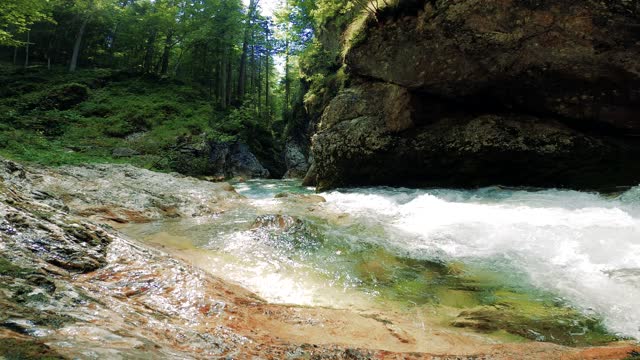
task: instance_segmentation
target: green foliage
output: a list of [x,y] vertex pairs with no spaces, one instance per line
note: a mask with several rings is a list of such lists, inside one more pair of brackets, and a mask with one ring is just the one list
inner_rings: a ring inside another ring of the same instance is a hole
[[[5,45],[16,46],[22,43],[15,39],[15,34],[22,33],[30,30],[30,26],[35,23],[41,21],[52,21],[51,14],[52,7],[51,6],[52,1],[46,0],[4,0],[0,2],[0,45]],[[11,28],[13,31],[6,30]]]
[[86,85],[75,83],[70,83],[54,87],[46,92],[41,98],[37,99],[37,103],[32,103],[31,105],[43,110],[67,110],[87,99],[89,95],[89,90]]
[[[204,141],[243,141],[264,157],[278,157],[280,144],[275,140],[265,113],[259,110],[256,99],[248,98],[242,107],[223,112],[214,110],[207,98],[207,90],[197,85],[163,78],[121,74],[99,70],[73,73],[36,71],[31,74],[32,84],[19,72],[0,71],[0,81],[13,82],[17,78],[22,80],[23,88],[0,101],[0,155],[19,160],[49,165],[80,164],[90,162],[126,162],[167,171],[178,171],[193,175],[208,173],[205,154],[184,157],[180,147],[184,145],[193,146]],[[141,155],[119,158],[112,155],[115,148],[131,149]],[[77,93],[86,94],[86,99],[76,104]],[[181,144],[185,138],[191,139],[193,144]],[[48,78],[42,77],[42,73],[52,74]],[[85,84],[94,84],[90,91]]]
[[[10,48],[2,45],[23,45],[16,42],[3,42],[0,33],[0,54],[19,63],[29,54],[29,67],[6,76],[1,68],[0,75],[8,86],[0,88],[0,120],[4,152],[27,159],[58,163],[65,163],[93,158],[97,161],[127,161],[169,169],[161,155],[174,145],[178,136],[206,133],[207,138],[226,140],[240,140],[248,143],[261,159],[280,158],[279,149],[285,137],[305,138],[309,118],[317,117],[324,105],[349,79],[340,67],[339,50],[312,38],[317,34],[340,38],[340,32],[366,9],[361,0],[288,0],[270,19],[244,6],[243,0],[205,0],[194,2],[167,0],[122,1],[118,0],[8,0],[0,4],[0,28],[13,38],[26,38],[25,30],[29,29],[30,46]],[[78,69],[103,68],[103,70],[79,71],[69,76],[54,69],[69,64],[72,53],[78,55]],[[130,148],[144,155],[129,159],[113,159],[109,150],[115,147]],[[275,70],[283,61],[285,65],[281,75]],[[45,71],[45,64],[55,70]],[[60,156],[46,156],[53,152]]]
[[361,9],[358,2],[350,0],[345,1],[337,0],[318,0],[316,3],[316,8],[311,12],[314,19],[315,25],[318,29],[322,29],[326,27],[329,22],[332,22],[339,27],[350,22],[358,13]]

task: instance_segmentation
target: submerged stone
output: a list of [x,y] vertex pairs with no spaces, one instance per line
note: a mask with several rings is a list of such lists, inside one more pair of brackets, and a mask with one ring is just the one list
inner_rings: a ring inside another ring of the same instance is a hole
[[253,229],[268,228],[274,228],[286,231],[290,229],[295,226],[300,226],[303,222],[299,219],[295,217],[284,215],[277,214],[275,215],[262,215],[257,218],[254,222],[252,226]]

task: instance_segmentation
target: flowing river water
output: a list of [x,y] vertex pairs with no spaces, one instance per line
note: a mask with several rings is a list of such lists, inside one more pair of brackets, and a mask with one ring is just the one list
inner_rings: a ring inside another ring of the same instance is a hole
[[[213,216],[129,226],[125,233],[174,252],[211,273],[241,284],[267,300],[278,303],[358,309],[389,306],[408,309],[424,306],[440,309],[454,309],[448,322],[488,331],[503,330],[525,338],[571,344],[591,343],[606,330],[619,336],[640,339],[640,186],[616,195],[560,190],[511,189],[495,187],[472,190],[418,189],[376,187],[332,191],[319,194],[326,202],[296,182],[259,180],[235,184],[236,190],[249,199],[249,205]],[[467,318],[454,316],[467,309]]]

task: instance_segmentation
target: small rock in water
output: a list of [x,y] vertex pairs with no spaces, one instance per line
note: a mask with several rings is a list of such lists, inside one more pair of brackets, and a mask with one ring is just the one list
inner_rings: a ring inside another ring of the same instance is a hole
[[295,217],[284,215],[276,214],[278,215],[270,214],[268,215],[262,215],[256,218],[252,226],[252,229],[265,228],[275,228],[283,230],[287,230],[294,226],[301,224],[302,222],[301,220]]
[[305,203],[321,203],[326,202],[325,198],[319,195],[309,194],[298,194],[283,192],[284,193],[279,193],[274,196],[274,198],[279,199],[289,199],[293,201],[297,201]]

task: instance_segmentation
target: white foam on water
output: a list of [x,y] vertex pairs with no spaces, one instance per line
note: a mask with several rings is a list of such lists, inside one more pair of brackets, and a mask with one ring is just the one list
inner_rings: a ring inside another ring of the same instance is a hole
[[542,191],[519,191],[495,188],[470,191],[448,190],[419,191],[403,189],[370,188],[322,194],[328,201],[326,206],[333,211],[345,212],[368,222],[374,221],[384,224],[387,230],[386,240],[390,246],[399,247],[411,254],[438,254],[455,259],[479,261],[489,264],[497,259],[506,260],[514,267],[527,273],[535,286],[553,291],[585,310],[590,309],[603,316],[606,326],[624,335],[640,338],[640,205],[639,188],[634,188],[618,198],[608,199],[600,195],[573,191],[546,190]]

